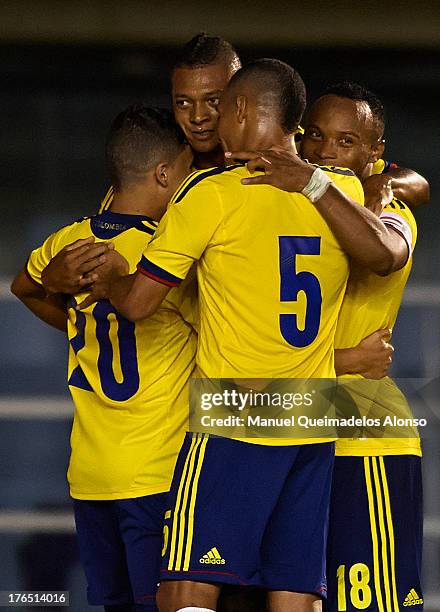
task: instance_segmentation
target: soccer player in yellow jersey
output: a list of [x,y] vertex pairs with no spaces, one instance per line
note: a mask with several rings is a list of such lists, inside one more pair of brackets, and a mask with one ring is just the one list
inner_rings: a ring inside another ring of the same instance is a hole
[[[329,592],[327,609],[332,612],[366,609],[382,612],[397,612],[407,606],[422,610],[421,569],[423,526],[421,463],[421,449],[417,431],[412,432],[416,437],[348,439],[341,438],[337,443],[330,520],[328,563]],[[313,163],[333,164],[350,168],[362,179],[371,174],[371,159],[367,156],[378,146],[383,149],[384,115],[383,106],[376,96],[362,87],[352,83],[344,83],[330,88],[313,105],[308,116],[301,153]],[[355,374],[360,371],[357,346],[367,336],[376,330],[394,327],[404,288],[410,272],[417,231],[416,222],[408,206],[398,199],[392,199],[383,209],[380,218],[397,232],[407,247],[408,254],[406,264],[398,271],[384,278],[353,268],[339,318],[335,340],[336,354],[335,359],[336,371],[338,375]],[[406,417],[404,398],[392,379],[387,379],[382,386],[376,414]],[[354,385],[352,394],[356,402],[357,391]]]
[[[422,610],[423,600],[420,582],[422,539],[421,449],[417,431],[411,430],[406,438],[339,439],[336,444],[336,456],[332,494],[328,552],[328,575],[329,585],[326,611],[337,612],[365,609],[380,612],[396,612],[409,606]],[[335,365],[337,374],[373,377],[386,375],[390,360],[389,349],[384,340],[394,325],[404,289],[411,267],[411,256],[416,241],[417,229],[413,215],[401,200],[395,199],[384,181],[383,201],[378,213],[385,224],[400,237],[401,246],[406,250],[404,265],[397,271],[385,277],[377,276],[357,267],[353,267],[339,318],[335,341]],[[371,177],[378,159],[383,153],[384,112],[380,99],[364,88],[351,82],[333,86],[313,104],[307,118],[301,148],[303,156],[313,163],[336,165],[351,168],[363,182]],[[297,160],[271,152],[261,152],[252,159],[251,167],[266,168],[270,172],[263,177],[253,177],[249,182],[274,184],[288,190],[295,188],[296,182],[289,186],[289,176],[297,170]],[[377,415],[410,416],[404,397],[390,378],[380,386],[381,397],[375,400]],[[354,387],[349,391],[358,404],[368,396],[369,386]],[[371,352],[363,350],[364,338],[377,335],[373,361]]]
[[12,291],[38,316],[62,329],[67,329],[70,342],[68,380],[75,407],[71,442],[72,450],[68,475],[74,506],[81,556],[88,582],[88,600],[91,605],[104,605],[109,612],[119,612],[156,610],[155,597],[158,579],[165,501],[187,420],[187,382],[194,365],[196,335],[188,321],[194,314],[195,300],[194,283],[172,290],[154,317],[134,324],[126,319],[105,299],[80,312],[73,307],[87,295],[78,295],[70,302],[67,316],[64,307],[46,296],[41,284],[41,272],[53,256],[74,240],[94,236],[97,241],[110,240],[125,259],[129,270],[135,270],[141,254],[153,234],[171,196],[181,181],[190,171],[193,156],[169,111],[137,106],[126,110],[115,119],[109,134],[106,152],[109,171],[115,194],[111,209],[58,230],[30,255],[27,265],[14,281]]
[[[199,33],[186,43],[176,59],[171,76],[173,110],[175,118],[183,131],[194,155],[193,169],[203,169],[225,164],[217,130],[219,97],[232,75],[241,67],[240,59],[236,51],[229,42],[218,36],[209,36],[205,33]],[[68,246],[54,258],[41,277],[48,293],[75,293],[87,284],[84,277],[92,269],[100,264],[105,255],[107,248],[106,244],[93,244],[91,240],[78,241]],[[114,195],[111,187],[101,203],[100,211],[110,207]]]
[[[199,168],[209,167],[222,161],[222,157],[218,146],[217,127],[218,114],[217,110],[219,95],[231,76],[240,66],[238,56],[230,45],[221,39],[200,34],[193,38],[186,46],[176,64],[172,74],[173,102],[175,115],[195,153],[195,166]],[[47,288],[53,291],[69,291],[75,289],[81,280],[81,275],[87,272],[91,264],[90,260],[100,245],[92,246],[80,241],[81,246],[77,248],[66,247],[65,252],[53,260],[43,276]],[[417,185],[414,197],[414,204],[423,199],[423,179],[416,174],[399,168],[389,174],[394,174],[393,182],[399,181],[399,188],[410,190]],[[61,263],[50,277],[51,265]],[[103,204],[108,205],[112,198],[108,198]]]
[[[191,175],[176,193],[135,274],[112,281],[109,300],[133,321],[153,314],[172,284],[180,284],[194,261],[198,261],[201,320],[197,360],[199,373],[208,377],[332,377],[333,373],[333,336],[348,274],[348,259],[339,242],[362,263],[384,274],[404,264],[407,246],[396,245],[396,236],[379,220],[352,200],[362,202],[363,192],[352,171],[318,170],[300,161],[302,177],[297,186],[308,196],[292,195],[289,199],[273,188],[244,188],[241,182],[250,176],[244,167],[219,168]],[[165,611],[215,608],[220,583],[259,585],[267,589],[269,610],[319,610],[325,591],[324,552],[332,447],[325,439],[287,440],[262,438],[244,441],[189,434],[180,453],[171,491],[172,512],[165,556],[159,608]],[[221,101],[220,135],[225,148],[277,144],[294,153],[293,137],[305,105],[305,89],[299,75],[289,66],[276,60],[258,60],[235,73]],[[300,291],[308,298],[291,313]],[[347,200],[337,186],[350,195]]]
[[[171,76],[172,100],[174,115],[194,153],[193,169],[206,169],[224,164],[223,153],[218,136],[218,106],[221,93],[234,73],[241,67],[240,58],[231,44],[220,37],[199,33],[184,46],[175,63]],[[100,257],[105,257],[106,246],[102,244],[93,245],[88,241],[78,241],[74,244],[69,245],[53,260],[43,273],[42,278],[46,290],[51,293],[75,293],[87,283],[85,279],[86,274],[100,263]],[[387,164],[388,172],[386,176],[381,174],[374,176],[364,186],[366,202],[376,199],[385,182],[392,181],[392,187],[396,196],[402,199],[411,206],[416,206],[429,200],[429,187],[426,180],[415,171]],[[101,205],[101,210],[110,207],[113,191],[111,187]],[[382,173],[385,162],[379,160],[374,166],[374,171]]]

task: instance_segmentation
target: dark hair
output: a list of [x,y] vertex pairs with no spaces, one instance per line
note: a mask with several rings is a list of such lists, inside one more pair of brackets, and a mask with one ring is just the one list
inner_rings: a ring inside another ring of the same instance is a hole
[[241,63],[238,54],[232,45],[221,37],[215,36],[208,36],[206,32],[201,32],[187,42],[181,51],[174,65],[174,68],[183,67],[195,67],[225,63],[232,64],[235,69],[240,69]]
[[375,122],[379,137],[382,137],[385,126],[385,110],[382,102],[377,95],[364,86],[352,81],[344,81],[329,85],[325,90],[321,97],[325,95],[333,95],[367,103],[372,113]]
[[136,183],[144,178],[146,171],[161,161],[173,161],[181,151],[185,140],[183,134],[175,121],[171,111],[159,108],[151,108],[144,105],[135,105],[129,107],[118,115],[113,122],[108,135],[106,145],[106,162],[111,182],[115,189],[119,190]]
[[286,133],[292,133],[297,129],[302,118],[306,105],[306,91],[304,83],[298,72],[292,67],[286,63],[276,59],[262,58],[247,64],[232,77],[230,84],[231,88],[242,81],[247,80],[256,87],[259,94],[272,94],[270,98],[266,98],[266,103],[273,105],[273,112],[277,115],[281,126]]

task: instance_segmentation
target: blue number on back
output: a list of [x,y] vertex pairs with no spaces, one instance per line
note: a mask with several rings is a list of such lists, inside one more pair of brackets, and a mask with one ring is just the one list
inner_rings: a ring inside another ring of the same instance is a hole
[[[103,393],[110,399],[116,401],[125,401],[129,399],[138,391],[140,382],[138,369],[137,352],[135,332],[135,324],[122,317],[112,306],[108,301],[99,301],[93,309],[92,315],[96,322],[96,336],[99,344],[98,371]],[[113,347],[110,337],[110,324],[108,317],[112,312],[115,316],[118,324],[118,339],[122,378],[121,382],[117,382],[113,369]],[[73,350],[78,353],[85,345],[86,314],[80,311],[76,311],[76,324],[77,334],[70,341]],[[90,391],[93,390],[79,365],[73,371],[68,384]],[[74,298],[69,305],[73,309],[76,305]]]
[[296,302],[299,291],[304,291],[307,301],[304,331],[298,328],[296,314],[280,314],[280,327],[283,338],[291,345],[297,347],[305,347],[312,343],[318,334],[320,323],[322,299],[321,288],[317,277],[310,272],[296,272],[296,255],[320,255],[320,237],[290,236],[279,236],[280,287],[280,302]]
[[[115,401],[125,401],[132,397],[139,389],[139,377],[136,346],[135,324],[122,317],[112,306],[108,301],[99,301],[93,309],[93,315],[96,320],[96,334],[100,349],[98,360],[98,369],[100,376],[102,389],[105,395]],[[119,383],[115,377],[113,369],[113,348],[110,338],[110,324],[108,317],[112,312],[115,316],[118,324],[118,337],[120,361],[123,380]]]

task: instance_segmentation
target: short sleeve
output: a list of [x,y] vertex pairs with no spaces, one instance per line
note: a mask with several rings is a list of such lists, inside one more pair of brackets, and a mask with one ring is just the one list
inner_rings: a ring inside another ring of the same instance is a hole
[[217,187],[213,181],[206,179],[191,186],[178,196],[174,198],[159,225],[153,238],[144,251],[138,266],[138,271],[163,284],[170,286],[177,286],[185,278],[193,263],[200,259],[220,224],[223,216],[222,203]]
[[39,284],[42,284],[41,277],[43,271],[54,255],[54,248],[58,232],[55,232],[46,239],[41,246],[32,251],[29,257],[26,268],[29,275],[32,279]]
[[383,223],[401,235],[408,248],[408,257],[410,257],[414,249],[417,236],[417,227],[413,216],[407,205],[395,198],[392,202],[385,206],[380,216]]

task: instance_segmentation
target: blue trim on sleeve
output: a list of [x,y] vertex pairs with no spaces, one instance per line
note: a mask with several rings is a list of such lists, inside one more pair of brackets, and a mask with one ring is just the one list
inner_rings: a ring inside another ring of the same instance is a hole
[[138,271],[142,273],[156,281],[169,286],[177,286],[184,280],[168,272],[155,264],[149,260],[143,255],[137,266]]
[[201,181],[206,178],[224,173],[235,169],[243,166],[245,164],[237,164],[230,166],[213,168],[200,173],[190,181],[178,195],[174,201],[176,203],[178,203],[185,197],[189,190],[195,186]]

